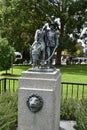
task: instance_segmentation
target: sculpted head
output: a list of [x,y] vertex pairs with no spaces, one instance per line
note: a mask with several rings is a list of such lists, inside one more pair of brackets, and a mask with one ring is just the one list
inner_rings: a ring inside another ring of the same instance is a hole
[[43,105],[43,101],[41,97],[37,95],[34,94],[30,96],[29,97],[27,101],[27,104],[31,112],[35,113],[41,110],[41,109]]

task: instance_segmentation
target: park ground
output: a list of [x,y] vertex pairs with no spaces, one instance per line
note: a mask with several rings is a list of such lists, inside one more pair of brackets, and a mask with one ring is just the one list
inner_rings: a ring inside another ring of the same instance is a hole
[[[60,67],[57,67],[57,69],[60,69],[62,80],[64,82],[68,82],[83,83],[87,83],[87,65],[64,65]],[[12,77],[17,78],[15,77],[20,77],[21,73],[24,71],[28,70],[30,67],[31,66],[17,65],[19,66],[14,65],[13,68],[12,70],[12,67],[9,71],[8,69],[8,73],[9,74],[5,75],[5,71],[1,71],[0,74],[0,78],[7,77]]]

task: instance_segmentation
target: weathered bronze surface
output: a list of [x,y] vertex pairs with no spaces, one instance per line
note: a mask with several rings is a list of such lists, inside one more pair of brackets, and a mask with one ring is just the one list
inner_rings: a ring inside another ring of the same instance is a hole
[[49,69],[50,67],[53,71],[54,69],[52,64],[53,62],[53,56],[55,52],[57,47],[58,47],[59,42],[58,41],[58,35],[57,26],[58,26],[53,20],[49,23],[47,23],[41,28],[36,30],[34,41],[34,42],[30,47],[30,64],[32,65],[32,69],[29,70],[34,70],[32,71],[36,70],[36,68],[37,66],[40,72],[41,68],[44,70],[45,69]]
[[42,109],[43,105],[43,101],[42,97],[39,96],[35,94],[34,94],[30,96],[29,97],[27,101],[27,105],[30,111],[34,113],[38,112]]

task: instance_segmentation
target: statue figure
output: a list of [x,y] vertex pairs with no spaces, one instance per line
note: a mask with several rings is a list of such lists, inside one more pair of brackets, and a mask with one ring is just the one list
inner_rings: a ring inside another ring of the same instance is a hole
[[41,29],[36,30],[35,37],[35,41],[37,41],[41,46],[40,50],[41,48],[40,52],[41,50],[41,61],[44,61],[45,59],[45,43],[44,39],[45,37],[44,38],[45,34],[44,36],[45,32],[43,28],[39,28]]
[[46,50],[47,56],[47,60],[46,60],[49,68],[53,67],[52,66],[52,58],[54,54],[56,49],[58,46],[58,34],[55,28],[55,26],[52,22],[52,24],[49,24],[49,29],[47,29],[45,34],[46,36],[45,35],[46,39],[45,37],[46,42],[45,40],[46,44]]
[[30,48],[30,64],[32,64],[33,69],[36,65],[40,65],[43,61],[44,63],[45,57],[45,49],[44,36],[44,31],[41,27],[41,29],[38,29],[36,30],[34,40],[35,40],[31,47]]
[[34,39],[34,43],[32,45],[30,49],[30,59],[32,66],[32,68],[36,68],[37,65],[39,70],[40,67],[41,68],[46,68],[44,69],[48,68],[46,69],[51,68],[53,68],[52,64],[53,56],[57,47],[58,47],[58,38],[57,27],[53,19],[52,19],[50,23],[46,23],[42,28],[36,30]]
[[30,54],[31,52],[31,58],[32,68],[33,68],[37,65],[39,64],[39,60],[40,52],[41,45],[36,41],[34,41],[34,43],[32,45],[30,50],[31,50]]

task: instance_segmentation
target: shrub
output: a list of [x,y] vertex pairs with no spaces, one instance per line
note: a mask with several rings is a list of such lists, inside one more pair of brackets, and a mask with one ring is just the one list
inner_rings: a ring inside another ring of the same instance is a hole
[[69,99],[65,100],[62,100],[61,103],[61,109],[60,118],[64,120],[75,120],[76,121],[76,125],[74,126],[76,130],[87,130],[87,99],[84,99],[80,101],[73,99]]
[[[66,100],[62,100],[61,103],[61,114],[60,112],[61,119],[66,120],[76,120],[76,122],[75,129],[78,130],[87,130],[87,99],[79,101],[78,101],[74,99],[70,99]],[[15,125],[16,123],[17,125],[17,110],[18,112],[17,107],[17,93],[12,94],[8,93],[6,93],[1,96],[0,97],[0,130],[13,130],[13,128]]]
[[61,101],[61,107],[60,114],[60,118],[64,120],[75,120],[76,116],[75,118],[75,112],[77,105],[77,103],[80,101],[76,102],[78,101],[74,99],[66,99],[68,100],[65,99]]
[[11,130],[12,127],[16,125],[15,124],[17,121],[17,93],[12,94],[12,96],[10,93],[6,93],[1,96],[0,97],[0,130]]
[[75,113],[76,117],[76,122],[75,129],[78,130],[87,130],[87,99],[83,99],[85,100],[82,100],[80,104],[78,106]]
[[14,56],[14,48],[10,46],[8,40],[5,38],[0,38],[0,70],[3,71],[1,70],[6,70],[6,74],[7,72],[7,70],[10,69],[11,65],[12,65],[13,59],[12,59]]

